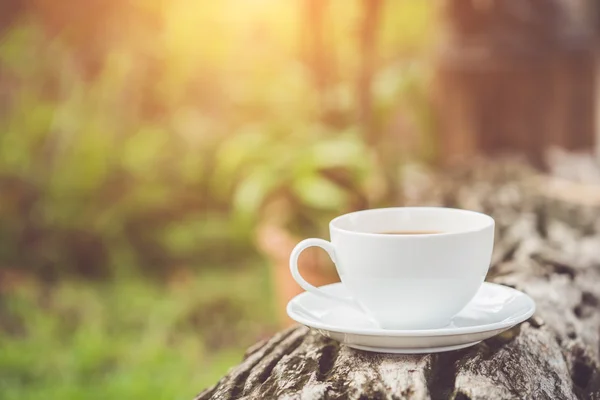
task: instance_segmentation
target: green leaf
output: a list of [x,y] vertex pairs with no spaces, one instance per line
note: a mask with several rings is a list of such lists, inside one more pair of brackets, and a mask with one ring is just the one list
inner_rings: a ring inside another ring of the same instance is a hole
[[293,184],[293,189],[295,193],[302,202],[308,206],[325,210],[341,210],[346,208],[348,200],[346,192],[327,179],[317,175],[313,176],[304,177]]
[[278,183],[277,173],[267,168],[259,168],[242,181],[235,193],[233,202],[235,211],[245,218],[254,218],[268,195]]
[[157,168],[156,164],[162,156],[166,150],[166,146],[168,142],[168,133],[157,127],[145,127],[127,140],[124,147],[123,162],[125,167],[134,174],[145,174]]
[[338,138],[340,139],[329,140],[318,143],[314,146],[313,153],[314,161],[319,168],[345,167],[352,168],[360,168],[368,157],[367,151],[363,145],[357,140],[353,138]]
[[260,127],[249,127],[242,132],[223,143],[216,156],[216,163],[213,181],[213,186],[216,192],[222,194],[227,193],[230,189],[231,185],[239,175],[242,168],[249,165],[256,166],[262,164],[269,164],[260,158],[265,154],[270,155],[268,149],[268,138],[260,129]]

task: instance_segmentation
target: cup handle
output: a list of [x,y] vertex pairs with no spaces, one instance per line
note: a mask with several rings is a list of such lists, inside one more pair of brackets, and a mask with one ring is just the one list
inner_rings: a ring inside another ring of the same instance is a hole
[[297,244],[292,251],[290,258],[290,269],[293,277],[300,286],[307,291],[321,297],[340,302],[346,305],[363,312],[356,302],[351,298],[347,297],[335,296],[324,291],[308,283],[301,275],[298,269],[298,259],[301,253],[306,249],[310,247],[319,247],[323,249],[327,252],[334,264],[336,264],[335,248],[331,242],[322,239],[314,238],[306,239]]

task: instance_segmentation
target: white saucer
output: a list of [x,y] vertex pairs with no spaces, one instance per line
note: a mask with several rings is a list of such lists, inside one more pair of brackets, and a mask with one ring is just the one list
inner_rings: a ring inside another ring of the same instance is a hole
[[[505,286],[484,282],[473,300],[444,328],[419,330],[387,330],[379,328],[361,312],[337,302],[321,298],[306,291],[291,300],[287,307],[287,313],[292,319],[350,347],[373,352],[411,354],[440,352],[459,349],[471,346],[496,335],[528,319],[535,312],[535,303],[527,294]],[[333,295],[350,297],[342,282],[320,287]]]

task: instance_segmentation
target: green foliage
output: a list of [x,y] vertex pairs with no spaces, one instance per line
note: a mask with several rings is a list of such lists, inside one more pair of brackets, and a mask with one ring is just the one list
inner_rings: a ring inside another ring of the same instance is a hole
[[[68,6],[42,3],[30,10],[32,15],[5,32],[0,45],[1,89],[9,94],[0,115],[0,266],[16,266],[52,274],[67,272],[102,277],[137,270],[165,275],[167,265],[202,265],[245,257],[253,252],[251,240],[254,225],[268,217],[301,234],[316,233],[331,216],[350,210],[377,204],[386,190],[380,183],[404,159],[395,151],[397,139],[384,139],[375,147],[366,146],[364,135],[356,126],[357,105],[354,92],[359,58],[354,31],[360,21],[360,6],[334,1],[328,12],[332,33],[326,49],[332,62],[332,78],[325,91],[318,90],[302,37],[304,20],[294,7],[284,3],[250,6],[231,0],[208,5],[180,0],[169,2],[118,2],[92,12],[75,1]],[[430,7],[414,0],[387,3],[382,13],[378,59],[373,90],[377,130],[386,131],[400,109],[425,132],[432,130],[421,69],[406,68],[405,58],[421,57],[430,39],[429,29]],[[118,34],[126,27],[127,35]]]
[[[209,244],[174,246],[163,238],[180,235],[180,226],[191,218],[199,219],[209,217],[220,222],[217,230],[223,232],[236,231],[226,218],[226,203],[218,204],[206,193],[207,179],[206,173],[215,144],[210,138],[214,133],[193,132],[200,140],[190,145],[189,124],[199,120],[192,129],[210,129],[196,113],[183,108],[168,119],[157,121],[139,110],[139,103],[128,104],[134,71],[128,59],[134,55],[113,55],[120,63],[107,63],[105,70],[91,82],[76,74],[64,80],[54,68],[68,63],[69,55],[56,43],[51,55],[43,50],[45,39],[33,25],[10,32],[0,48],[0,55],[11,78],[6,84],[15,87],[7,109],[0,116],[0,243],[0,266],[15,266],[53,271],[79,272],[89,275],[114,274],[114,268],[126,266],[157,272],[169,262],[192,263],[200,251],[208,252]],[[195,223],[195,237],[210,236],[216,224]],[[249,243],[237,235],[231,235],[230,246],[248,254]],[[19,67],[29,64],[31,48],[39,48],[39,57],[45,62],[32,69]],[[56,85],[50,94],[47,85]],[[178,230],[173,233],[167,232],[171,226]]]
[[[432,41],[432,6],[424,0],[386,1],[382,10],[372,87],[374,124],[381,139],[372,144],[357,123],[356,81],[361,58],[357,43],[362,3],[336,0],[328,2],[325,57],[331,74],[325,88],[318,88],[305,35],[312,29],[300,2],[223,0],[217,2],[136,0],[126,1],[32,1],[26,14],[0,36],[0,399],[36,399],[191,398],[194,392],[215,382],[256,338],[273,329],[266,274],[246,261],[254,259],[253,233],[257,223],[275,223],[303,236],[326,236],[327,220],[349,210],[389,204],[391,188],[407,154],[423,160],[432,157],[433,120],[427,97],[427,69],[412,59],[424,59]],[[425,144],[416,151],[402,151],[397,144],[408,141],[401,134],[411,130]],[[2,272],[14,270],[27,279],[6,285]],[[399,118],[411,129],[395,129]]]
[[160,399],[193,398],[194,392],[214,384],[231,365],[239,362],[245,348],[273,328],[267,294],[267,283],[257,266],[248,266],[245,271],[232,274],[228,269],[219,269],[181,280],[174,279],[164,288],[140,279],[128,279],[112,284],[92,284],[66,280],[54,288],[42,287],[34,282],[22,283],[0,298],[0,397],[5,400],[48,399],[94,399],[135,398]]
[[[282,141],[283,131],[269,130],[268,126],[255,128],[232,137],[224,142],[218,154],[213,184],[222,190],[225,197],[232,197],[237,220],[251,226],[264,219],[278,220],[289,227],[314,231],[319,224],[323,224],[326,218],[367,203],[365,192],[374,168],[370,149],[365,146],[357,132],[351,129],[339,133],[329,131],[323,125],[314,125],[288,133]],[[281,207],[268,207],[274,203]]]

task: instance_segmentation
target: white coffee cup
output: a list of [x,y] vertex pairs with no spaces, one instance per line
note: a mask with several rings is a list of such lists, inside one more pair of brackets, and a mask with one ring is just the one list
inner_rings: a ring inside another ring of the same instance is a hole
[[[383,329],[432,329],[447,326],[453,317],[473,298],[485,279],[491,259],[494,236],[494,221],[490,216],[473,211],[436,207],[399,207],[358,211],[334,218],[329,224],[331,241],[313,238],[304,240],[295,247],[290,256],[290,266],[293,277],[302,288],[316,295],[356,307],[368,315]],[[321,247],[328,253],[335,265],[342,282],[353,298],[342,298],[331,295],[305,281],[298,270],[298,259],[302,251],[311,246]],[[442,233],[394,234],[384,232],[438,232]]]

